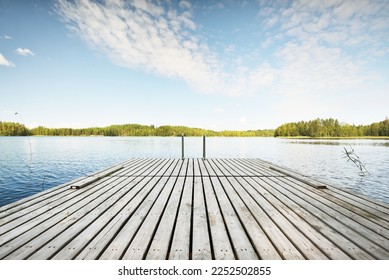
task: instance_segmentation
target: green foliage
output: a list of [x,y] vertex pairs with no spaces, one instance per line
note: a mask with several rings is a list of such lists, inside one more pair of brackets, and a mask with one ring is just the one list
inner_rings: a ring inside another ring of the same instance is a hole
[[29,135],[29,131],[23,124],[10,122],[1,122],[0,120],[0,136],[25,136]]
[[30,130],[20,123],[4,122],[0,122],[0,136],[24,136],[31,135],[54,136],[180,136],[183,134],[186,136],[201,136],[205,135],[210,137],[214,136],[225,137],[297,137],[301,136],[306,137],[364,137],[389,136],[389,119],[377,123],[373,123],[365,126],[359,125],[340,124],[338,120],[330,118],[331,119],[317,119],[309,121],[303,121],[283,124],[275,130],[259,130],[237,131],[225,130],[219,132],[197,128],[193,128],[182,126],[169,126],[167,125],[158,127],[136,124],[113,125],[105,127],[94,127],[78,129],[66,128],[48,128],[41,126],[34,128]]
[[360,126],[345,124],[340,124],[338,120],[330,118],[331,119],[317,119],[305,122],[305,121],[296,122],[292,123],[287,123],[280,126],[274,131],[274,136],[289,137],[303,136],[310,137],[350,137],[389,136],[389,120],[387,119],[381,122],[375,123],[366,126],[358,125]]
[[127,124],[123,125],[113,125],[105,127],[95,127],[78,129],[66,128],[48,128],[40,126],[31,130],[31,135],[54,136],[155,136],[155,130],[154,126],[149,126],[134,124]]
[[66,128],[48,128],[41,126],[29,130],[20,124],[14,123],[0,123],[0,135],[6,136],[23,135],[57,136],[180,136],[183,134],[186,136],[226,136],[254,136],[273,137],[274,133],[274,130],[260,130],[238,131],[221,131],[219,132],[197,128],[193,128],[182,126],[168,126],[168,125],[157,127],[153,125],[148,126],[144,125],[135,124],[113,125],[105,127],[95,127],[78,129]]

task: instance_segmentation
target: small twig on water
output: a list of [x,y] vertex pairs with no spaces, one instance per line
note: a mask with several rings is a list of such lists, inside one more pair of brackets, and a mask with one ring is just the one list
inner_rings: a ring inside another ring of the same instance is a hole
[[347,162],[352,161],[362,173],[363,175],[370,174],[368,170],[366,168],[364,164],[365,163],[362,163],[359,157],[355,152],[353,148],[350,145],[350,150],[347,150],[344,146],[344,158],[347,158]]

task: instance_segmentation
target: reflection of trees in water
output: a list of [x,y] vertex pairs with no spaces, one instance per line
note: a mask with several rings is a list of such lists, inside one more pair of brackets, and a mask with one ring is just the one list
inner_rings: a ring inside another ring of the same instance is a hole
[[[349,144],[348,142],[335,140],[293,140],[291,141],[287,141],[288,144],[298,144],[319,145],[327,145],[338,146],[342,145]],[[353,145],[368,146],[382,146],[389,147],[389,140],[384,141],[380,140],[375,140],[371,139],[369,140],[364,140],[359,142],[357,141],[353,142]]]

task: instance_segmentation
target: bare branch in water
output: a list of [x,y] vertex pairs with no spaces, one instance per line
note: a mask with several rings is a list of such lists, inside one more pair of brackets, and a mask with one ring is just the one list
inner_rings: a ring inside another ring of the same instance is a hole
[[366,168],[364,162],[363,164],[359,157],[355,152],[354,150],[350,145],[350,150],[347,150],[344,146],[344,158],[347,158],[347,162],[352,161],[362,173],[363,175],[370,174],[368,170]]

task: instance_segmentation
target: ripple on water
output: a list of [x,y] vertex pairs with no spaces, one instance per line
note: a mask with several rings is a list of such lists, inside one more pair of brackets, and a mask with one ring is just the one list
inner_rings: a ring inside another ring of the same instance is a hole
[[[27,196],[121,162],[134,157],[169,157],[178,158],[182,155],[180,137],[30,137],[31,145],[31,151],[26,137],[0,137],[0,205],[7,204]],[[389,203],[389,140],[333,140],[329,141],[309,140],[290,140],[271,138],[230,138],[216,137],[207,139],[207,155],[214,158],[229,157],[241,157],[260,158],[298,171],[305,174]],[[365,164],[371,175],[362,176],[356,167],[343,158],[343,149],[351,145]],[[185,143],[186,157],[202,157],[202,137],[187,137]]]

